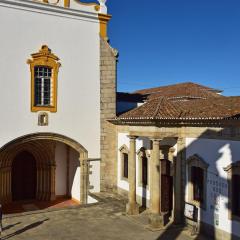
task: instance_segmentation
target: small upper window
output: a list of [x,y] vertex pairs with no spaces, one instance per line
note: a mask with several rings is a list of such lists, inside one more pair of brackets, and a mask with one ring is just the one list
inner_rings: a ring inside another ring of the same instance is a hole
[[121,165],[121,171],[120,175],[121,179],[127,181],[128,179],[128,163],[129,151],[127,146],[125,145],[124,145],[118,150],[120,151]]
[[207,194],[207,170],[209,165],[202,158],[196,154],[192,156],[187,160],[188,170],[188,199],[189,203],[191,203],[200,207],[204,209],[206,209]]
[[127,153],[123,153],[123,177],[127,179],[128,177],[128,154]]
[[231,195],[232,203],[232,214],[238,217],[240,217],[240,193],[239,189],[240,181],[240,175],[232,175],[232,197]]
[[202,168],[193,166],[191,170],[191,175],[193,187],[193,200],[197,201],[201,203],[203,203],[204,197],[204,170]]
[[137,153],[138,157],[138,184],[140,187],[147,188],[148,186],[148,176],[149,178],[148,170],[149,172],[148,163],[149,161],[147,160],[151,157],[150,156],[148,152],[144,147],[141,147]]
[[228,201],[229,216],[228,214],[229,219],[237,221],[240,221],[240,193],[239,189],[240,181],[240,161],[238,161],[232,163],[223,169],[227,172],[228,184]]
[[31,109],[33,112],[40,111],[46,111],[57,112],[57,80],[58,72],[60,65],[59,61],[58,63],[59,58],[53,54],[49,48],[45,44],[38,53],[32,54],[32,59],[27,61],[30,65],[31,73]]

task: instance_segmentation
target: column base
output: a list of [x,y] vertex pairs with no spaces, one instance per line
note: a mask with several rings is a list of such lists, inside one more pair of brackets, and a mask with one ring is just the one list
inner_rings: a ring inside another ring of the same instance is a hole
[[55,194],[51,194],[50,199],[50,201],[52,201],[56,200],[56,195]]
[[128,203],[126,205],[126,213],[129,215],[138,215],[139,213],[139,205],[136,203],[132,204]]
[[149,216],[149,227],[153,228],[154,229],[159,229],[163,228],[165,224],[163,223],[165,222],[164,219],[164,215],[156,214],[151,213]]

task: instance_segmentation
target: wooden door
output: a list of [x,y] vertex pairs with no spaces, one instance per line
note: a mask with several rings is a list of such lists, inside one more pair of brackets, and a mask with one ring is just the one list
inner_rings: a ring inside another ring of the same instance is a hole
[[33,155],[28,152],[24,151],[17,155],[13,161],[12,166],[12,197],[14,201],[21,200],[35,199],[36,195],[36,161]]

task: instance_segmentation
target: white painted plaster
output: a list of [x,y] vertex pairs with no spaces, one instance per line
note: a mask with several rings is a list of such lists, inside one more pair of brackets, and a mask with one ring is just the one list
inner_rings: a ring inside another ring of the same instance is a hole
[[89,191],[93,193],[100,192],[100,159],[95,159],[97,160],[90,160],[89,164],[92,166],[90,169],[91,174],[89,176],[90,186],[91,186],[94,188]]
[[[222,169],[232,163],[240,160],[239,153],[240,146],[240,142],[234,141],[201,139],[187,138],[187,158],[195,154],[197,154],[205,160],[209,165],[208,171],[207,194],[207,206],[206,210],[200,210],[199,219],[204,222],[212,225],[224,231],[229,233],[233,233],[238,236],[240,236],[240,223],[238,222],[228,220],[228,192],[227,173]],[[216,216],[220,217],[219,218],[219,225],[216,225]],[[214,200],[215,196],[218,199],[217,204]],[[186,201],[189,199],[186,193]],[[186,192],[187,194],[187,187]]]
[[80,201],[80,167],[79,154],[75,150],[71,149],[69,154],[70,159],[69,164],[69,188],[71,193],[71,197],[79,201]]
[[[4,1],[0,0],[0,11],[1,33],[0,44],[1,48],[0,67],[1,76],[0,83],[1,94],[0,97],[0,104],[2,113],[0,128],[1,136],[0,143],[0,147],[17,138],[29,134],[39,132],[50,132],[64,135],[73,139],[81,144],[88,150],[90,158],[100,158],[100,69],[99,65],[100,59],[99,22],[96,16],[86,12],[87,16],[76,13],[74,17],[69,15],[71,11],[68,9],[62,9],[61,13],[55,13],[61,8],[44,4],[36,3],[32,1],[22,1],[18,0],[10,1]],[[58,84],[58,109],[57,113],[49,113],[49,126],[38,126],[38,114],[30,112],[30,68],[26,61],[30,58],[32,53],[37,53],[43,44],[47,44],[60,59],[62,66],[59,71]],[[89,15],[93,16],[90,20]]]

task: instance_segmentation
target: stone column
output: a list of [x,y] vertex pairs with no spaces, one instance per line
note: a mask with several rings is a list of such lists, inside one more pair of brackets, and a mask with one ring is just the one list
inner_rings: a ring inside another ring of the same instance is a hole
[[6,172],[7,170],[7,202],[11,202],[12,201],[11,186],[11,167],[7,167]]
[[52,201],[56,200],[55,187],[56,183],[55,185],[56,182],[55,180],[55,176],[56,166],[55,165],[51,165],[50,168],[50,200]]
[[138,137],[133,136],[129,136],[130,142],[130,146],[128,162],[128,174],[129,188],[129,192],[128,196],[129,196],[128,202],[126,208],[126,210],[127,214],[131,215],[135,215],[139,214],[139,207],[136,201],[136,138]]
[[185,172],[184,170],[185,166],[184,161],[185,163],[185,155],[186,149],[185,142],[185,138],[180,137],[177,141],[177,157],[175,165],[175,173],[174,192],[174,221],[177,225],[178,224],[182,223],[183,218],[184,206],[184,198],[185,194],[184,192],[185,184],[183,181],[183,176]]
[[71,196],[70,191],[69,185],[70,185],[69,179],[70,171],[69,173],[70,169],[70,148],[67,144],[66,147],[67,158],[66,169],[66,196],[69,197]]
[[153,142],[153,146],[151,154],[150,171],[151,169],[150,176],[150,194],[151,200],[150,198],[151,205],[149,219],[150,226],[154,228],[159,228],[163,227],[164,223],[163,221],[163,217],[161,214],[161,176],[160,155],[160,143],[161,139],[153,139],[152,142]]
[[88,160],[86,159],[80,159],[80,203],[83,204],[87,204],[88,194],[88,184],[89,186],[88,179]]

